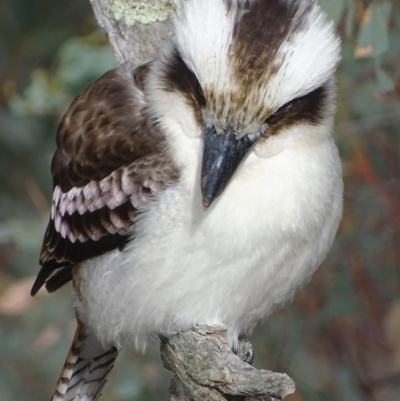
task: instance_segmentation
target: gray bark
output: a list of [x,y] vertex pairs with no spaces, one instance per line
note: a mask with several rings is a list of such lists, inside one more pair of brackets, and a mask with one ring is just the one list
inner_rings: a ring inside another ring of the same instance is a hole
[[[161,338],[161,354],[165,367],[175,374],[170,389],[170,401],[240,401],[251,398],[267,401],[281,400],[295,391],[294,382],[287,375],[253,368],[245,361],[252,350],[251,342],[244,340],[240,342],[238,355],[234,354],[224,339],[224,328],[204,328],[181,332],[169,338]],[[90,0],[98,22],[106,31],[119,64],[128,61],[136,65],[153,59],[162,45],[172,35],[172,19],[178,7],[178,0]]]
[[265,401],[277,401],[294,392],[295,388],[294,382],[287,375],[264,370],[257,370],[245,361],[252,352],[252,344],[247,340],[240,340],[238,356],[234,354],[224,338],[224,328],[199,328],[178,333],[167,339],[162,337],[161,346],[161,354],[164,366],[175,374],[170,389],[170,401],[243,401],[252,398]]
[[129,61],[134,65],[140,64],[153,59],[162,45],[172,35],[172,19],[177,9],[177,0],[90,0],[97,20],[100,26],[104,28],[107,33],[118,63]]

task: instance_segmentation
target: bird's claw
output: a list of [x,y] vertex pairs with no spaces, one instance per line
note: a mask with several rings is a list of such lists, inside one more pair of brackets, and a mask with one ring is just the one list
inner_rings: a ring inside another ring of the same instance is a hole
[[253,363],[254,357],[254,353],[252,344],[247,340],[241,340],[237,345],[232,347],[232,352],[238,356],[242,361],[251,365]]

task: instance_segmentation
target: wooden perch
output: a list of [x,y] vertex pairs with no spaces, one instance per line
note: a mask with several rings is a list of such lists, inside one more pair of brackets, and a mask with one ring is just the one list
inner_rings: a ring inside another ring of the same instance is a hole
[[[161,353],[165,367],[175,374],[171,387],[170,401],[239,401],[251,398],[267,401],[277,401],[294,392],[294,383],[287,375],[253,368],[247,361],[252,351],[252,344],[245,340],[240,341],[238,356],[231,351],[223,336],[224,329],[204,328],[191,331],[183,331],[169,338],[162,338]],[[172,18],[177,9],[178,0],[90,0],[98,23],[106,30],[115,53],[118,64],[128,61],[135,65],[148,61],[155,57],[163,42],[171,36]]]
[[172,35],[172,18],[176,11],[178,2],[177,0],[90,0],[92,6],[99,25],[103,27],[107,33],[115,54],[118,64],[128,61],[135,65],[141,64],[154,58],[162,44]]
[[192,331],[182,331],[167,339],[162,337],[161,350],[161,356],[165,367],[176,375],[171,386],[171,396],[170,401],[219,401],[228,400],[243,401],[248,397],[260,400],[271,401],[281,400],[286,396],[293,393],[295,389],[294,382],[287,375],[264,370],[257,370],[246,361],[253,352],[251,343],[247,340],[240,340],[238,356],[233,353],[224,338],[224,329],[208,328],[200,328]]

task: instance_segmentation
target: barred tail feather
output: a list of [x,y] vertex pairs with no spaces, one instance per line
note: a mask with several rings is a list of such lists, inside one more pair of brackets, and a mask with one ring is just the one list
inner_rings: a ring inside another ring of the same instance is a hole
[[92,333],[87,332],[83,324],[79,322],[72,345],[68,354],[57,385],[51,401],[95,401],[99,399],[103,387],[107,380],[108,375],[112,369],[113,365],[118,353],[115,347],[105,350]]

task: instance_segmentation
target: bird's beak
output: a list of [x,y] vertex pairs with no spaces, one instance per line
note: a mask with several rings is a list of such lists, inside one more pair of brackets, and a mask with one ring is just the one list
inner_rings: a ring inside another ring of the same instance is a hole
[[206,125],[204,129],[204,146],[201,175],[201,187],[204,209],[206,210],[212,203],[223,191],[236,171],[238,167],[252,148],[257,139],[246,135],[239,139],[230,126],[222,132],[218,133],[213,125]]

